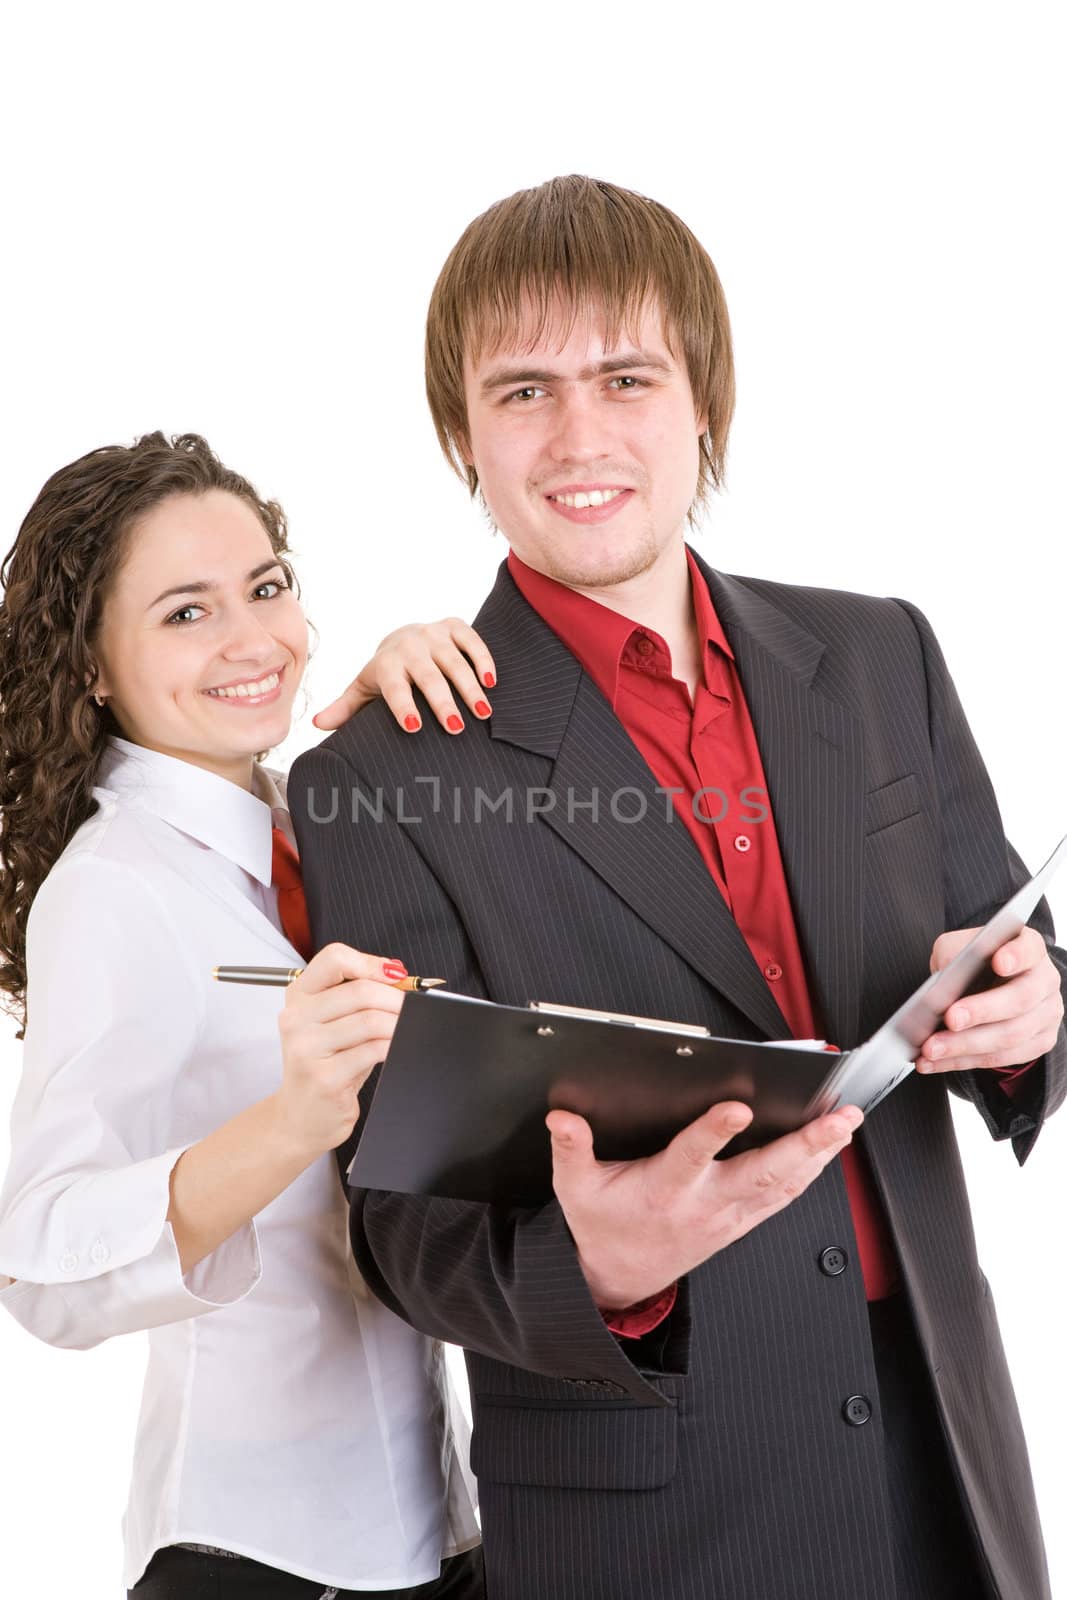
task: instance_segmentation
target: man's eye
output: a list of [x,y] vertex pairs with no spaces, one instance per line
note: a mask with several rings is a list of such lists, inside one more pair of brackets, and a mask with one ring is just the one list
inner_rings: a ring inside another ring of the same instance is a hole
[[202,612],[204,608],[198,605],[189,605],[181,608],[168,616],[166,620],[168,624],[182,625],[195,619],[189,615],[193,612]]
[[533,385],[527,385],[522,388],[512,392],[507,398],[508,402],[516,400],[527,401],[538,395],[542,395],[546,392],[537,386]]
[[628,391],[641,387],[641,380],[631,375],[620,375],[611,380],[612,384],[617,385],[622,389]]

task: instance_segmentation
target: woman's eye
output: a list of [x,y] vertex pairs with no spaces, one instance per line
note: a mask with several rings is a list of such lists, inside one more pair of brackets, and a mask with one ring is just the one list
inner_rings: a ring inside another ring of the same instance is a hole
[[201,612],[205,609],[197,605],[188,605],[172,613],[166,620],[168,624],[182,625],[195,619],[189,615],[193,612]]
[[[283,584],[275,580],[271,580],[260,585],[253,591],[256,596],[260,598],[273,598],[279,593],[288,588],[288,585]],[[263,591],[271,591],[269,594]]]

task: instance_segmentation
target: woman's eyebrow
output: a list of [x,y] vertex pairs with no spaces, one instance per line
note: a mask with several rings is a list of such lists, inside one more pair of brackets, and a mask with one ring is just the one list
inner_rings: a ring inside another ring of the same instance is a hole
[[[209,593],[218,588],[217,584],[204,580],[198,580],[177,585],[165,590],[152,601],[147,609],[152,609],[163,600],[177,595]],[[282,564],[277,558],[258,565],[247,574],[245,581],[249,582]]]

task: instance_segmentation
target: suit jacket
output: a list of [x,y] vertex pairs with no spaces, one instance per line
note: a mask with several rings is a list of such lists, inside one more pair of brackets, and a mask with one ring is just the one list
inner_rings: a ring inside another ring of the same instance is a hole
[[[496,1600],[797,1600],[891,1600],[894,1592],[880,1420],[865,1298],[840,1163],[834,1162],[797,1201],[688,1275],[669,1321],[637,1344],[613,1337],[592,1303],[558,1204],[514,1210],[378,1192],[351,1192],[352,1248],[373,1291],[418,1328],[467,1350],[489,1587]],[[784,1020],[695,847],[605,699],[502,569],[476,622],[500,668],[493,719],[453,739],[429,720],[419,740],[405,738],[378,704],[295,763],[290,789],[315,937],[400,956],[416,971],[446,975],[453,988],[515,1005],[540,998],[704,1023],[717,1035],[787,1038]],[[928,623],[907,603],[703,571],[737,660],[757,732],[808,974],[830,1039],[855,1046],[926,976],[931,945],[941,931],[980,924],[1027,874],[1005,838],[992,788]],[[995,1139],[1010,1139],[1021,1162],[1067,1086],[1064,1033],[1012,1103],[991,1074],[912,1077],[873,1114],[862,1136],[889,1219],[965,1500],[1000,1600],[1037,1600],[1049,1590],[1026,1452],[987,1282],[978,1265],[947,1087],[970,1098]],[[842,1403],[857,1392],[871,1398],[874,1416],[864,1427],[848,1425]],[[818,1266],[827,1245],[844,1246],[849,1269],[830,1278]],[[1051,946],[1052,926],[1044,903],[1033,920]]]

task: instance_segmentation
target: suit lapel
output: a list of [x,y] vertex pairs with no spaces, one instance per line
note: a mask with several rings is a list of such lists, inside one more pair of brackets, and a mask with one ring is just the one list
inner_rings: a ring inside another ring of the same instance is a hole
[[794,915],[827,1036],[845,1049],[858,1043],[862,965],[863,837],[865,789],[862,726],[851,710],[824,691],[826,674],[819,671],[826,646],[786,613],[741,580],[711,570],[697,559],[710,585],[713,600],[736,657],[763,762]]
[[[669,796],[656,791],[656,779],[593,682],[583,673],[550,784],[556,803],[544,819],[663,940],[770,1037],[789,1038],[788,1028],[726,904]],[[596,796],[598,812],[578,808]]]
[[697,972],[771,1038],[788,1038],[790,1031],[698,851],[666,795],[656,792],[656,779],[603,696],[562,643],[520,595],[504,568],[496,587],[474,624],[492,646],[501,684],[494,698],[492,737],[553,760],[542,820]]

